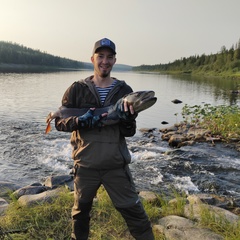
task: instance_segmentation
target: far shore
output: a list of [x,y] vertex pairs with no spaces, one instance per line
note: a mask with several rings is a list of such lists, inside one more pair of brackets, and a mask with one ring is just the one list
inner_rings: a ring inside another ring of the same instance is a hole
[[12,64],[0,63],[0,73],[40,73],[49,72],[68,71],[79,71],[84,70],[86,69],[72,68],[66,68],[47,66],[38,65],[20,64]]

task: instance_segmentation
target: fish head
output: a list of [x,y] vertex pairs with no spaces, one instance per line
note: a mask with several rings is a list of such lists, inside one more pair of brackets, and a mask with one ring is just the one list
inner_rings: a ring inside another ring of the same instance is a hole
[[156,103],[157,99],[155,96],[155,92],[153,91],[136,91],[138,92],[133,92],[127,95],[123,98],[123,101],[125,101],[129,104],[127,105],[132,105],[135,112],[138,113],[150,107]]

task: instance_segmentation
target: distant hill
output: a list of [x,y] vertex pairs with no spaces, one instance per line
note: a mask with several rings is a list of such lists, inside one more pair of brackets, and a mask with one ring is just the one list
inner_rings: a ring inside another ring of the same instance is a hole
[[78,61],[73,60],[52,55],[45,52],[41,52],[40,50],[34,50],[30,48],[15,43],[0,41],[0,71],[24,71],[24,72],[46,71],[66,69],[79,69],[83,68],[83,63]]
[[[113,68],[113,70],[118,71],[130,71],[132,70],[132,66],[123,64],[115,64]],[[88,63],[84,62],[83,65],[84,63],[84,68],[87,69],[91,69],[92,71],[93,67],[92,63]]]
[[[35,50],[16,43],[7,42],[3,41],[0,41],[0,72],[32,72],[55,71],[63,71],[61,70],[69,71],[85,69],[93,69],[92,63],[87,63],[69,59],[56,56],[43,52],[39,50]],[[119,70],[126,71],[132,70],[131,66],[120,64],[116,64],[114,68],[115,70]]]

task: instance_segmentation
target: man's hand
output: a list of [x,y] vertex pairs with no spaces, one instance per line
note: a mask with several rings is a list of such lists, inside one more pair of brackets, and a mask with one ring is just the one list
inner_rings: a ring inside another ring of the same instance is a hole
[[78,124],[79,128],[89,128],[100,127],[102,126],[101,121],[102,118],[108,115],[106,114],[108,113],[104,113],[100,115],[96,116],[94,116],[94,114],[95,108],[90,108],[84,115],[80,116],[76,119],[76,123]]
[[133,106],[126,101],[124,99],[124,101],[121,107],[121,113],[119,114],[119,118],[124,121],[131,121],[135,120],[136,116],[137,118],[137,113],[135,113]]

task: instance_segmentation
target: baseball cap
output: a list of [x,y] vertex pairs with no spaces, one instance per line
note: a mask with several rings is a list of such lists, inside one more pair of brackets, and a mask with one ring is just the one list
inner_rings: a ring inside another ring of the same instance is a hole
[[110,40],[106,38],[104,38],[100,40],[95,43],[93,50],[93,54],[95,54],[98,49],[101,48],[107,48],[111,49],[114,54],[116,54],[116,48],[114,43]]

